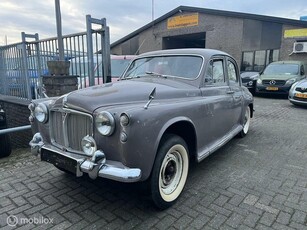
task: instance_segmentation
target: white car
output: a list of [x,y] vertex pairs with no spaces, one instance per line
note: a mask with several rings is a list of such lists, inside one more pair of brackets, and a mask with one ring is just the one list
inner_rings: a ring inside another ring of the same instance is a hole
[[307,106],[307,78],[304,79],[298,82],[293,84],[289,92],[289,97],[290,102],[296,105],[298,105]]

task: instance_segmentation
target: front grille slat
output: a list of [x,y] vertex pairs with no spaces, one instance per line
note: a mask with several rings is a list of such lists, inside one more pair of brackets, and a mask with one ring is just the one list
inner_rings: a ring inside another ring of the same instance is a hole
[[[265,85],[282,86],[285,85],[286,81],[284,80],[262,80],[262,84]],[[272,84],[272,81],[276,82],[274,83],[276,84]]]
[[307,88],[296,87],[296,89],[295,90],[303,93],[307,92]]
[[[90,115],[71,110],[62,110],[60,111],[53,111],[50,113],[51,119],[51,137],[55,145],[59,145],[61,147],[65,147],[68,151],[77,152],[82,152],[81,142],[82,138],[87,135],[93,135],[93,125],[92,118]],[[65,133],[66,135],[66,141],[65,138]]]

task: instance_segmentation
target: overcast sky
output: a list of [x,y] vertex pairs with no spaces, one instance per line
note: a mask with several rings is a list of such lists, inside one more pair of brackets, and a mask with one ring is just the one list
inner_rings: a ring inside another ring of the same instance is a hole
[[[110,29],[111,43],[130,33],[148,23],[152,20],[152,0],[60,0],[62,19],[63,35],[85,31],[85,16],[88,14],[95,18],[106,18]],[[21,41],[21,31],[30,34],[38,33],[41,39],[56,36],[55,0],[0,0],[0,20],[1,24],[0,31],[0,45],[4,45],[7,37],[7,43],[9,44]],[[307,7],[306,0],[244,0],[164,0],[154,0],[154,17],[155,19],[181,5],[239,12],[273,16],[294,19],[299,19],[300,16],[307,15]]]

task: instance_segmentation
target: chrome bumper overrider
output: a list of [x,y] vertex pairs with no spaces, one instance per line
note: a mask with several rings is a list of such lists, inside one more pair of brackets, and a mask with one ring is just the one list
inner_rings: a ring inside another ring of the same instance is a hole
[[[44,144],[43,139],[40,133],[36,133],[33,137],[29,144],[31,147],[31,153],[35,155],[41,154],[41,150],[46,151],[76,162],[76,176],[79,177],[83,175],[83,173],[87,173],[91,179],[95,179],[98,177],[106,178],[122,182],[135,182],[140,180],[141,176],[141,170],[137,168],[129,168],[125,166],[120,162],[107,160],[104,153],[100,150],[97,150],[93,155],[91,159],[87,157],[77,154],[63,151],[51,145]],[[55,163],[56,167],[58,165]]]

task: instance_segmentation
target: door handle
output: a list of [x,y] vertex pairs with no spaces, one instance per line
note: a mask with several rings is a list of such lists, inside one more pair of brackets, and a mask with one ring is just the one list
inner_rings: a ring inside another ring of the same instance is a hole
[[227,94],[234,94],[234,91],[227,91]]

